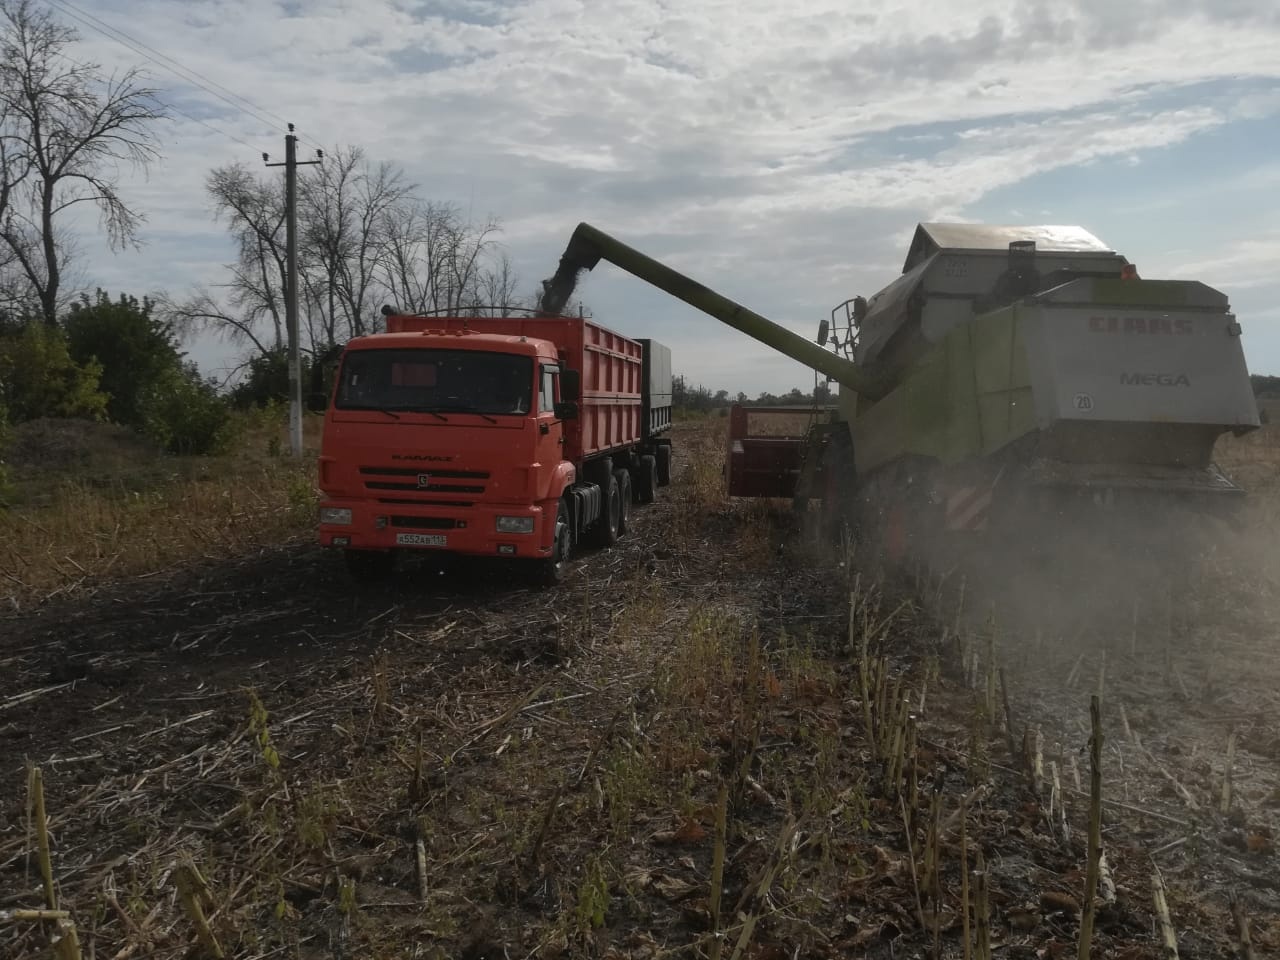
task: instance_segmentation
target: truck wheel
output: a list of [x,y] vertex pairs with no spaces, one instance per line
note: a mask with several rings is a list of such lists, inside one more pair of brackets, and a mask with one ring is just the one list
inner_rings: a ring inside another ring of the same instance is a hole
[[643,504],[652,504],[656,498],[656,489],[658,485],[656,458],[652,455],[642,455],[639,459],[639,465],[635,475],[635,493],[637,502]]
[[626,469],[619,469],[615,474],[619,489],[619,521],[618,532],[620,536],[628,531],[630,507],[632,500],[632,484],[630,471]]
[[601,515],[592,528],[592,543],[600,547],[610,547],[618,540],[621,508],[619,484],[613,475],[609,474],[602,496],[603,501]]
[[671,483],[671,448],[669,444],[661,444],[656,449],[656,461],[658,486],[665,487]]
[[348,571],[353,580],[363,583],[372,583],[384,580],[394,572],[396,561],[396,555],[389,551],[375,551],[348,549],[343,552]]
[[541,586],[553,587],[562,582],[565,577],[571,557],[573,540],[569,512],[566,502],[562,498],[558,505],[551,557],[534,561],[536,565],[536,580]]

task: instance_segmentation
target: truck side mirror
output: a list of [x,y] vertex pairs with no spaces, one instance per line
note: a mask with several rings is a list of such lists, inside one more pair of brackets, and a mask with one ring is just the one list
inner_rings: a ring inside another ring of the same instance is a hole
[[854,298],[853,309],[853,315],[855,323],[860,326],[868,311],[868,303],[865,297],[859,296]]
[[829,329],[829,319],[823,318],[820,323],[816,342],[821,346],[826,346],[828,341]]
[[561,371],[560,384],[560,389],[562,400],[568,402],[575,402],[580,399],[581,385],[581,375],[579,371],[568,369]]
[[555,417],[560,420],[573,420],[578,418],[579,413],[578,404],[572,401],[561,401],[554,404],[553,412]]

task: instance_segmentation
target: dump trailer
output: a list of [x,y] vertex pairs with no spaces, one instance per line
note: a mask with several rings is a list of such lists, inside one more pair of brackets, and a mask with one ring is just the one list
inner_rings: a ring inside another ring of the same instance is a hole
[[[543,309],[565,303],[581,273],[606,260],[840,383],[837,411],[797,437],[761,436],[746,429],[747,410],[735,410],[731,418],[730,490],[757,490],[767,496],[790,496],[799,507],[817,501],[831,530],[851,530],[898,561],[914,548],[932,553],[973,533],[990,542],[1004,534],[1054,550],[1083,518],[1115,528],[1118,513],[1149,529],[1168,527],[1171,507],[1215,510],[1243,493],[1211,461],[1215,442],[1224,432],[1243,433],[1260,425],[1237,324],[1224,294],[1197,281],[1141,279],[1134,264],[1080,227],[925,224],[918,225],[901,276],[871,298],[856,297],[835,308],[812,343],[584,223],[576,229],[553,277],[544,282]],[[770,483],[761,475],[772,463],[778,471]],[[733,470],[751,469],[751,478],[735,477]]]
[[354,338],[346,344],[326,413],[319,466],[321,546],[342,550],[353,576],[373,580],[389,573],[399,553],[419,551],[521,560],[543,583],[558,583],[578,543],[609,546],[626,531],[631,503],[650,503],[671,478],[671,362],[669,349],[656,341],[630,339],[589,319],[555,315],[486,317],[406,315],[385,307],[386,332]]

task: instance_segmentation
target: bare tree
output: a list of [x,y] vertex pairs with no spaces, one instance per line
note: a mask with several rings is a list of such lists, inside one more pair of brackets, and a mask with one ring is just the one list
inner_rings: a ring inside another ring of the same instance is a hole
[[[285,243],[285,209],[283,186],[276,178],[264,180],[239,163],[213,170],[207,179],[206,188],[212,200],[216,218],[226,220],[237,246],[237,261],[229,267],[232,276],[225,287],[229,292],[231,306],[239,312],[241,320],[231,324],[233,330],[253,330],[264,320],[269,323],[271,344],[274,349],[282,349],[285,343],[285,292],[287,285],[287,261]],[[217,323],[218,310],[209,310],[209,321]]]
[[477,297],[480,307],[489,308],[487,312],[492,315],[503,315],[509,313],[511,309],[526,306],[516,292],[517,279],[507,253],[503,252],[498,255],[496,262],[482,268],[477,285]]
[[[399,308],[413,312],[438,312],[457,313],[482,302],[482,274],[495,242],[493,236],[498,230],[498,224],[491,220],[477,226],[466,223],[453,205],[416,201],[396,209],[386,228],[386,247],[381,268],[383,282],[391,298]],[[509,265],[503,265],[508,277],[504,282],[514,288]]]
[[137,70],[103,79],[96,65],[79,63],[67,57],[64,49],[78,38],[75,31],[56,22],[48,11],[29,0],[0,0],[0,102],[3,106],[6,196],[0,227],[0,239],[38,303],[39,314],[47,324],[55,324],[69,252],[61,222],[66,211],[86,202],[97,206],[103,228],[113,249],[134,243],[144,216],[119,195],[116,175],[121,162],[143,167],[159,155],[151,127],[165,115],[152,89],[144,85]]
[[[300,320],[306,349],[316,357],[327,355],[334,345],[380,327],[379,305],[389,302],[406,311],[459,313],[485,306],[508,307],[518,303],[512,265],[496,246],[497,222],[467,223],[453,206],[420,200],[399,167],[390,163],[372,164],[358,147],[329,151],[324,162],[300,175],[298,203]],[[228,225],[238,253],[221,291],[197,290],[186,302],[165,304],[170,315],[183,329],[207,329],[243,346],[252,354],[265,357],[283,350],[286,270],[283,185],[277,176],[259,174],[237,164],[213,170],[206,183],[216,216]]]
[[323,164],[310,170],[300,186],[301,253],[311,310],[313,341],[322,341],[325,347],[366,332],[370,317],[376,316],[377,267],[386,249],[386,228],[414,189],[404,182],[402,171],[387,162],[372,167],[359,147],[337,149]]

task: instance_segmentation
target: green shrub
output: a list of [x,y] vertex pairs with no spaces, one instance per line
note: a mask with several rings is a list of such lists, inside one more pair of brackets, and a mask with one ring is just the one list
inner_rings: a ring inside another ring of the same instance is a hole
[[139,401],[141,428],[148,438],[171,453],[183,455],[209,455],[225,451],[235,436],[228,403],[218,392],[212,383],[201,379],[195,366],[189,365],[165,373],[143,393]]
[[99,389],[107,395],[107,413],[112,422],[136,427],[142,424],[141,406],[143,397],[172,371],[181,367],[182,357],[169,324],[153,316],[153,303],[123,294],[114,302],[100,289],[93,301],[86,294],[70,308],[63,321],[69,354],[78,363],[98,362],[102,370]]
[[7,448],[10,440],[7,409],[0,401],[0,510],[6,509],[12,497],[12,491],[9,480],[9,476],[5,458]]
[[10,422],[19,423],[44,417],[65,418],[106,419],[108,397],[98,389],[103,367],[94,360],[78,364],[70,355],[66,338],[60,330],[50,328],[39,322],[29,322],[16,331],[0,335],[0,404],[6,406]]

